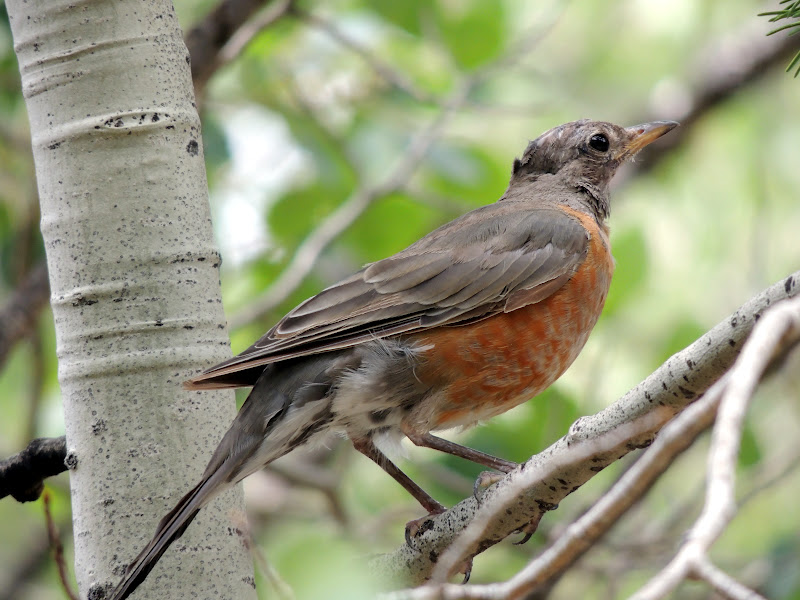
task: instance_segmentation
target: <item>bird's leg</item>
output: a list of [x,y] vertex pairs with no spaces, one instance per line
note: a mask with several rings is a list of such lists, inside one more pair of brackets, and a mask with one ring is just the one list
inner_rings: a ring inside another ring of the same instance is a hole
[[[430,434],[419,434],[412,431],[404,431],[405,435],[418,447],[425,447],[441,451],[502,472],[507,474],[519,465],[517,463],[496,457],[480,451],[466,447]],[[487,487],[498,482],[501,477],[495,473],[483,472],[477,478],[473,487],[473,496],[479,501],[478,492],[481,487]],[[525,544],[537,530],[541,516],[540,515],[520,530],[525,535],[517,544]],[[464,584],[469,578],[469,569],[465,573]]]
[[374,462],[393,478],[421,504],[423,508],[431,514],[439,514],[446,510],[444,506],[434,499],[393,463],[375,446],[371,440],[364,438],[352,440],[353,445],[356,449]]
[[508,473],[519,465],[515,462],[502,459],[480,451],[460,445],[456,443],[437,437],[429,433],[420,434],[412,431],[404,430],[404,434],[417,446],[430,448],[456,456],[460,457],[475,463],[504,473]]
[[376,447],[371,440],[364,438],[351,440],[356,449],[374,462],[393,478],[416,499],[429,514],[425,517],[407,522],[405,529],[405,539],[407,544],[413,548],[412,539],[430,529],[432,522],[429,517],[446,511],[445,507],[433,498],[405,474]]

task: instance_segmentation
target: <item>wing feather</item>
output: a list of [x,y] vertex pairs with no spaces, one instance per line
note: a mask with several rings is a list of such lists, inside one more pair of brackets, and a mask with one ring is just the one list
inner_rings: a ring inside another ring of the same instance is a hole
[[442,325],[455,326],[543,300],[566,283],[584,259],[588,248],[588,235],[578,220],[558,210],[526,206],[524,202],[505,201],[476,210],[438,229],[400,253],[372,264],[302,303],[288,314],[258,341],[239,355],[212,368],[187,383],[189,388],[229,387],[237,385],[252,385],[259,371],[255,367],[286,359],[353,346],[364,341]]

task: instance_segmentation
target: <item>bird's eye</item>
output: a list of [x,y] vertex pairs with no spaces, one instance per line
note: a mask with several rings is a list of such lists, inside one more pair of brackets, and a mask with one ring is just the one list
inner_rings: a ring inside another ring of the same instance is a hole
[[606,136],[599,133],[594,135],[590,138],[589,143],[590,147],[600,152],[604,152],[608,151],[609,147],[609,142]]

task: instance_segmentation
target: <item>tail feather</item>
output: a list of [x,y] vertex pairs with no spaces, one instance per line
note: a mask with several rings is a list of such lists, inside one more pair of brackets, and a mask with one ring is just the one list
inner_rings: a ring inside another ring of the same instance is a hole
[[199,483],[187,493],[159,523],[154,537],[131,564],[109,600],[125,600],[142,583],[170,545],[182,535],[200,510],[220,492],[231,487],[250,474],[302,444],[329,424],[333,417],[329,396],[336,374],[351,368],[361,359],[357,355],[329,356],[317,355],[293,364],[293,368],[279,371],[269,368],[265,370],[215,451]]
[[181,537],[203,506],[207,503],[227,486],[220,486],[220,470],[208,477],[202,480],[184,496],[170,512],[159,522],[154,537],[128,567],[124,576],[112,594],[111,600],[123,600],[132,594],[135,590],[145,579],[164,553],[174,541]]

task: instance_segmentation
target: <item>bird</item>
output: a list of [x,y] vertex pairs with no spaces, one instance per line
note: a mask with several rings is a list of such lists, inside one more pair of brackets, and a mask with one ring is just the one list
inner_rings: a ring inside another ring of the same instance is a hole
[[387,458],[382,449],[406,436],[413,444],[451,454],[507,474],[517,464],[438,437],[431,432],[474,426],[531,399],[558,379],[579,354],[602,311],[615,265],[609,242],[609,184],[619,166],[679,124],[672,121],[656,121],[625,128],[608,122],[584,119],[554,127],[529,143],[521,157],[514,160],[509,185],[499,201],[476,209],[436,229],[402,251],[371,264],[298,305],[246,350],[185,382],[184,388],[198,390],[252,386],[252,390],[213,454],[199,481],[158,524],[154,537],[129,566],[110,598],[125,600],[147,576],[169,546],[183,534],[201,508],[221,492],[294,449],[333,431],[343,435],[410,493],[430,515],[446,509]]

